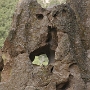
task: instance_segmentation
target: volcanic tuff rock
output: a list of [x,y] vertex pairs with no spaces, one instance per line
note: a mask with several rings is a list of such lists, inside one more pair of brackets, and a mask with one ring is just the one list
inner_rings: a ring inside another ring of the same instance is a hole
[[[36,0],[20,0],[18,4],[15,12],[13,16],[12,27],[11,25],[11,30],[4,44],[4,46],[2,50],[2,56],[4,64],[3,69],[1,72],[1,75],[0,90],[86,90],[86,83],[89,82],[89,77],[87,74],[87,65],[85,59],[86,61],[86,55],[85,50],[82,43],[80,35],[80,30],[77,19],[76,14],[75,14],[73,9],[68,5],[62,5],[54,6],[53,8],[47,9],[42,8],[37,2]],[[49,59],[49,65],[45,66],[40,66],[32,64],[33,61],[35,57],[42,54],[46,54]]]

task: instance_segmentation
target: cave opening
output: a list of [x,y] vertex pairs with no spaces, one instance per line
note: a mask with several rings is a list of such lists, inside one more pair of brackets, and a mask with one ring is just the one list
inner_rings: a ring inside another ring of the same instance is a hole
[[[58,43],[57,36],[57,28],[49,26],[48,27],[48,33],[46,39],[46,43],[45,41],[46,45],[38,48],[32,52],[30,53],[29,57],[33,65],[34,64],[41,65],[45,62],[46,64],[47,65],[54,62],[55,60],[55,51],[57,47],[57,41]],[[37,63],[40,62],[39,64]]]
[[50,46],[49,45],[45,45],[45,46],[39,48],[30,53],[29,57],[32,63],[32,64],[41,65],[47,65],[52,62],[53,62],[53,61],[55,57],[55,51],[50,49]]

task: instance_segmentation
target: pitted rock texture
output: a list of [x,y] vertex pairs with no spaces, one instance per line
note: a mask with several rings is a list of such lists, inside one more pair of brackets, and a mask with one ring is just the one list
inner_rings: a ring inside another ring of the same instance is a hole
[[[86,86],[87,80],[88,78],[86,77],[87,73],[86,60],[85,62],[86,58],[85,50],[84,50],[80,35],[80,31],[77,20],[76,15],[71,7],[67,5],[59,5],[49,9],[45,9],[40,6],[37,2],[36,0],[20,0],[17,6],[17,8],[13,16],[13,20],[11,30],[4,44],[4,46],[2,50],[2,56],[4,64],[3,70],[1,71],[1,75],[0,90],[85,90],[89,90]],[[34,60],[35,56],[41,55],[42,54],[46,54],[49,59],[49,65],[45,66],[40,66],[32,64],[33,59]]]
[[83,45],[86,50],[89,49],[90,49],[90,36],[89,38],[90,32],[90,0],[67,0],[67,2],[69,5],[74,11],[76,15],[77,20],[80,30],[80,36],[83,43]]

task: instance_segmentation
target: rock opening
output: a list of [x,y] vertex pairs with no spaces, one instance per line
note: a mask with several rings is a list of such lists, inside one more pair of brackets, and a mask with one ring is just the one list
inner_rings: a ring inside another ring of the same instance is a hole
[[[53,62],[55,55],[55,51],[50,49],[50,45],[46,45],[46,46],[41,47],[37,49],[30,53],[29,57],[32,63],[35,59],[35,56],[39,56],[41,55],[49,59],[46,61],[50,63],[51,62]],[[36,58],[37,58],[38,57],[36,57]]]
[[[48,26],[48,35],[47,36],[46,45],[39,48],[30,53],[29,57],[32,62],[35,60],[35,55],[36,56],[41,56],[39,55],[45,54],[49,60],[47,61],[50,63],[54,62],[55,56],[55,50],[57,46],[57,40],[58,42],[57,37],[57,29],[54,27]],[[37,58],[39,57],[36,57]]]
[[36,16],[38,20],[42,20],[44,16],[42,15],[44,14],[36,14]]

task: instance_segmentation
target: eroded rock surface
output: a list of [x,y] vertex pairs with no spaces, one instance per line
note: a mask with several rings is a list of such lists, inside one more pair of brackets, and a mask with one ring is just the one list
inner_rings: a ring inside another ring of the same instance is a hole
[[[67,5],[59,5],[54,7],[50,9],[45,9],[40,6],[36,1],[37,0],[20,0],[17,6],[17,8],[14,14],[13,19],[11,30],[4,44],[2,57],[4,62],[4,66],[1,75],[0,90],[85,90],[87,89],[86,85],[87,77],[86,78],[87,72],[87,68],[85,62],[86,59],[80,36],[80,32],[76,16],[73,9]],[[32,64],[33,59],[34,60],[35,56],[41,55],[42,54],[46,54],[49,59],[49,65],[45,66],[40,66]]]

